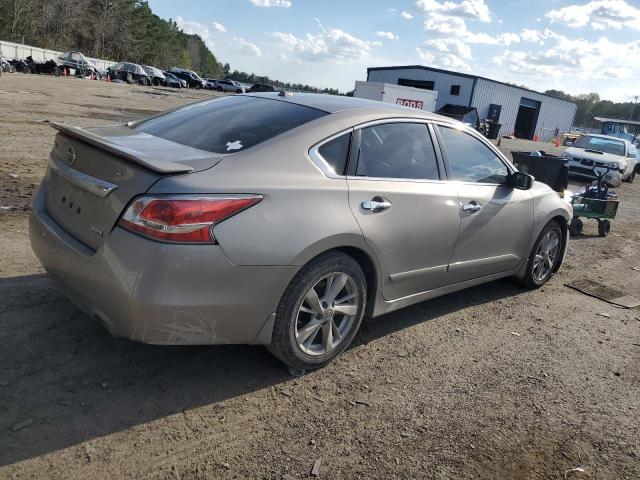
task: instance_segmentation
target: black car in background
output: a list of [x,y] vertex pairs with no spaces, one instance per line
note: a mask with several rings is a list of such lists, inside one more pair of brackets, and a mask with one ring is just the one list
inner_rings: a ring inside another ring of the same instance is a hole
[[190,70],[175,67],[169,70],[169,71],[177,77],[182,79],[186,81],[189,88],[193,88],[197,89],[206,88],[206,82],[196,73]]
[[265,92],[275,92],[276,90],[277,89],[273,86],[268,84],[264,84],[256,83],[251,86],[247,91],[248,93]]
[[152,81],[145,70],[140,65],[126,62],[119,62],[109,67],[108,74],[110,80],[119,80],[128,83],[138,83],[142,85],[150,85]]

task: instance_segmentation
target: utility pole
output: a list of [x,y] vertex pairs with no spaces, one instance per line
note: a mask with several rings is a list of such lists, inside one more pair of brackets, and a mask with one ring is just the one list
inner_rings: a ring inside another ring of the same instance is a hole
[[635,98],[635,101],[633,107],[632,112],[629,118],[629,120],[632,120],[635,113],[636,105],[637,105],[639,96],[637,95],[633,98]]

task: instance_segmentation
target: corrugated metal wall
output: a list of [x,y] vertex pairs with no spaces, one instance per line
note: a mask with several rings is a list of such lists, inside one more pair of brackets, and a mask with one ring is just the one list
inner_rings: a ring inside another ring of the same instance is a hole
[[[437,109],[448,103],[459,105],[469,105],[473,88],[474,79],[450,74],[419,69],[409,69],[399,68],[391,70],[373,70],[369,71],[368,81],[398,84],[398,78],[404,78],[416,80],[434,81],[434,88],[438,93],[436,108]],[[460,85],[460,94],[456,96],[450,94],[451,85]]]
[[[9,42],[4,41],[0,41],[0,54],[6,57],[18,59],[26,59],[27,56],[31,56],[34,61],[45,61],[51,59],[55,59],[64,52],[61,52]],[[107,60],[92,59],[98,68],[106,69],[115,62]]]
[[471,104],[478,109],[480,119],[487,118],[489,104],[503,105],[499,122],[503,125],[499,135],[509,135],[514,128],[521,98],[525,98],[541,102],[540,110],[536,126],[536,132],[542,141],[550,141],[556,128],[567,133],[571,129],[577,107],[576,104],[519,88],[478,78]]
[[[434,81],[434,90],[438,90],[437,109],[448,103],[460,105],[469,105],[477,107],[480,119],[486,118],[488,114],[489,104],[502,105],[500,118],[501,128],[500,135],[508,135],[513,131],[520,103],[522,97],[541,102],[540,109],[535,131],[541,140],[548,141],[552,138],[555,128],[568,133],[572,126],[577,106],[572,103],[516,87],[479,78],[475,79],[476,84],[474,89],[474,79],[454,74],[415,68],[396,68],[390,69],[369,71],[369,81],[397,84],[399,78],[406,78],[415,80]],[[450,94],[451,85],[460,85],[460,95],[455,97]]]

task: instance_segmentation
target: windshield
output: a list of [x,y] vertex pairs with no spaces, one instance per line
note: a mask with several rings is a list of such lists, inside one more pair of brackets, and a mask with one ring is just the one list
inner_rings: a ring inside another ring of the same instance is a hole
[[219,99],[196,103],[145,121],[136,126],[136,130],[192,147],[217,153],[231,153],[244,150],[306,123],[328,114],[324,111],[284,101],[251,97],[225,97]]
[[620,156],[625,156],[625,151],[624,142],[614,139],[590,136],[585,136],[578,140],[574,145],[575,147],[587,150],[594,150]]

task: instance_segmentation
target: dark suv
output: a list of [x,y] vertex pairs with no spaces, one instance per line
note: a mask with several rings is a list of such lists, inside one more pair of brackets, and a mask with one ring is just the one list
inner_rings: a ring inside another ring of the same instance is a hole
[[196,73],[190,70],[174,67],[169,71],[177,77],[186,81],[189,88],[201,89],[206,87],[206,82]]

